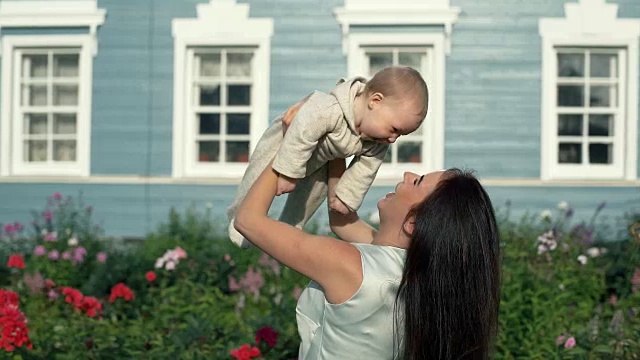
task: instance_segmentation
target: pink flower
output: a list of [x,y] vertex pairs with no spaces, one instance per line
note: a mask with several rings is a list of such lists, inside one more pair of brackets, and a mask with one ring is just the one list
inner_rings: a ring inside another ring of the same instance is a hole
[[48,258],[52,260],[58,260],[60,255],[58,250],[53,250],[49,252]]
[[637,267],[630,281],[632,286],[631,289],[633,294],[640,290],[640,267]]
[[4,231],[7,235],[11,236],[13,235],[15,231],[14,226],[13,224],[5,224],[4,227]]
[[58,201],[62,199],[62,194],[58,192],[54,192],[52,195],[52,197],[53,199]]
[[557,337],[555,342],[557,346],[559,346],[563,344],[566,338],[566,336],[565,335],[561,335]]
[[238,283],[236,279],[231,276],[228,277],[229,285],[229,291],[235,292],[240,290],[241,288],[240,284]]
[[168,261],[165,266],[166,269],[169,270],[174,270],[176,265],[175,262],[171,261]]
[[68,251],[64,251],[62,254],[62,259],[65,260],[70,260],[72,257],[71,253]]
[[230,253],[229,255],[228,253],[224,255],[224,260],[226,261],[230,261],[231,259]]
[[47,211],[43,212],[43,218],[47,221],[51,221],[53,217],[53,213],[49,210],[45,210]]
[[76,263],[80,263],[84,261],[84,258],[87,253],[86,249],[84,247],[80,246],[80,247],[75,248],[73,252],[73,261]]
[[267,268],[271,269],[271,271],[277,276],[281,275],[280,274],[280,264],[278,261],[271,257],[267,254],[263,252],[260,257],[258,263],[264,267]]
[[575,347],[576,343],[576,341],[574,337],[571,337],[567,339],[564,345],[565,348],[570,349]]
[[187,254],[186,251],[181,248],[182,247],[177,246],[174,250],[176,254],[178,259],[185,259],[187,258]]
[[106,253],[104,252],[98,252],[96,255],[96,260],[101,263],[105,263],[106,262],[108,257]]
[[44,237],[44,241],[47,242],[53,242],[57,241],[57,233],[55,232],[47,232]]
[[154,271],[148,271],[145,275],[145,277],[148,282],[152,282],[156,280],[157,277]]
[[45,247],[41,245],[35,246],[33,254],[37,257],[44,256],[47,252]]
[[50,300],[54,300],[58,299],[59,295],[54,289],[50,289],[48,293],[47,292],[47,296]]

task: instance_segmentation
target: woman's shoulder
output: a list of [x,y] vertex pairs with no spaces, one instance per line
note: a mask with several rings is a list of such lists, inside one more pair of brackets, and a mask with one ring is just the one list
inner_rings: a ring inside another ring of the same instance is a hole
[[376,277],[393,278],[402,273],[404,266],[406,255],[406,249],[390,246],[384,246],[369,244],[354,244],[360,252],[362,260],[363,274]]

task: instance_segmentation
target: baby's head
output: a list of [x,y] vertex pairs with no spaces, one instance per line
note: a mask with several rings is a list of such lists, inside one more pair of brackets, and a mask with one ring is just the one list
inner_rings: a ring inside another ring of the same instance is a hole
[[427,113],[428,105],[428,88],[420,73],[414,69],[407,67],[394,66],[386,68],[378,72],[368,81],[362,94],[364,106],[361,107],[359,131],[362,138],[385,143],[394,143],[399,136],[409,134],[418,129]]

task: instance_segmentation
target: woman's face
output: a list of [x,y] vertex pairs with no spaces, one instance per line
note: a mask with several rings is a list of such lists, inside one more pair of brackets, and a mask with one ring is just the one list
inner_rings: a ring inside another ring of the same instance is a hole
[[405,171],[403,180],[396,185],[395,192],[390,193],[378,202],[378,207],[380,211],[380,215],[381,223],[397,222],[402,226],[410,209],[422,202],[426,197],[432,193],[443,175],[445,171],[440,171],[427,174],[421,176],[417,174]]

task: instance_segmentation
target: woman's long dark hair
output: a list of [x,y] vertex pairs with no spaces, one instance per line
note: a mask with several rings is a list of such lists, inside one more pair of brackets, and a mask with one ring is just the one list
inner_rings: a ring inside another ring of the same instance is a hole
[[489,197],[479,182],[471,173],[451,168],[445,172],[433,193],[411,211],[409,215],[415,222],[408,249],[404,271],[396,299],[395,326],[404,329],[396,350],[400,358],[405,360],[474,359],[487,359],[491,357],[498,326],[498,313],[500,293],[500,273],[499,234],[492,205]]

